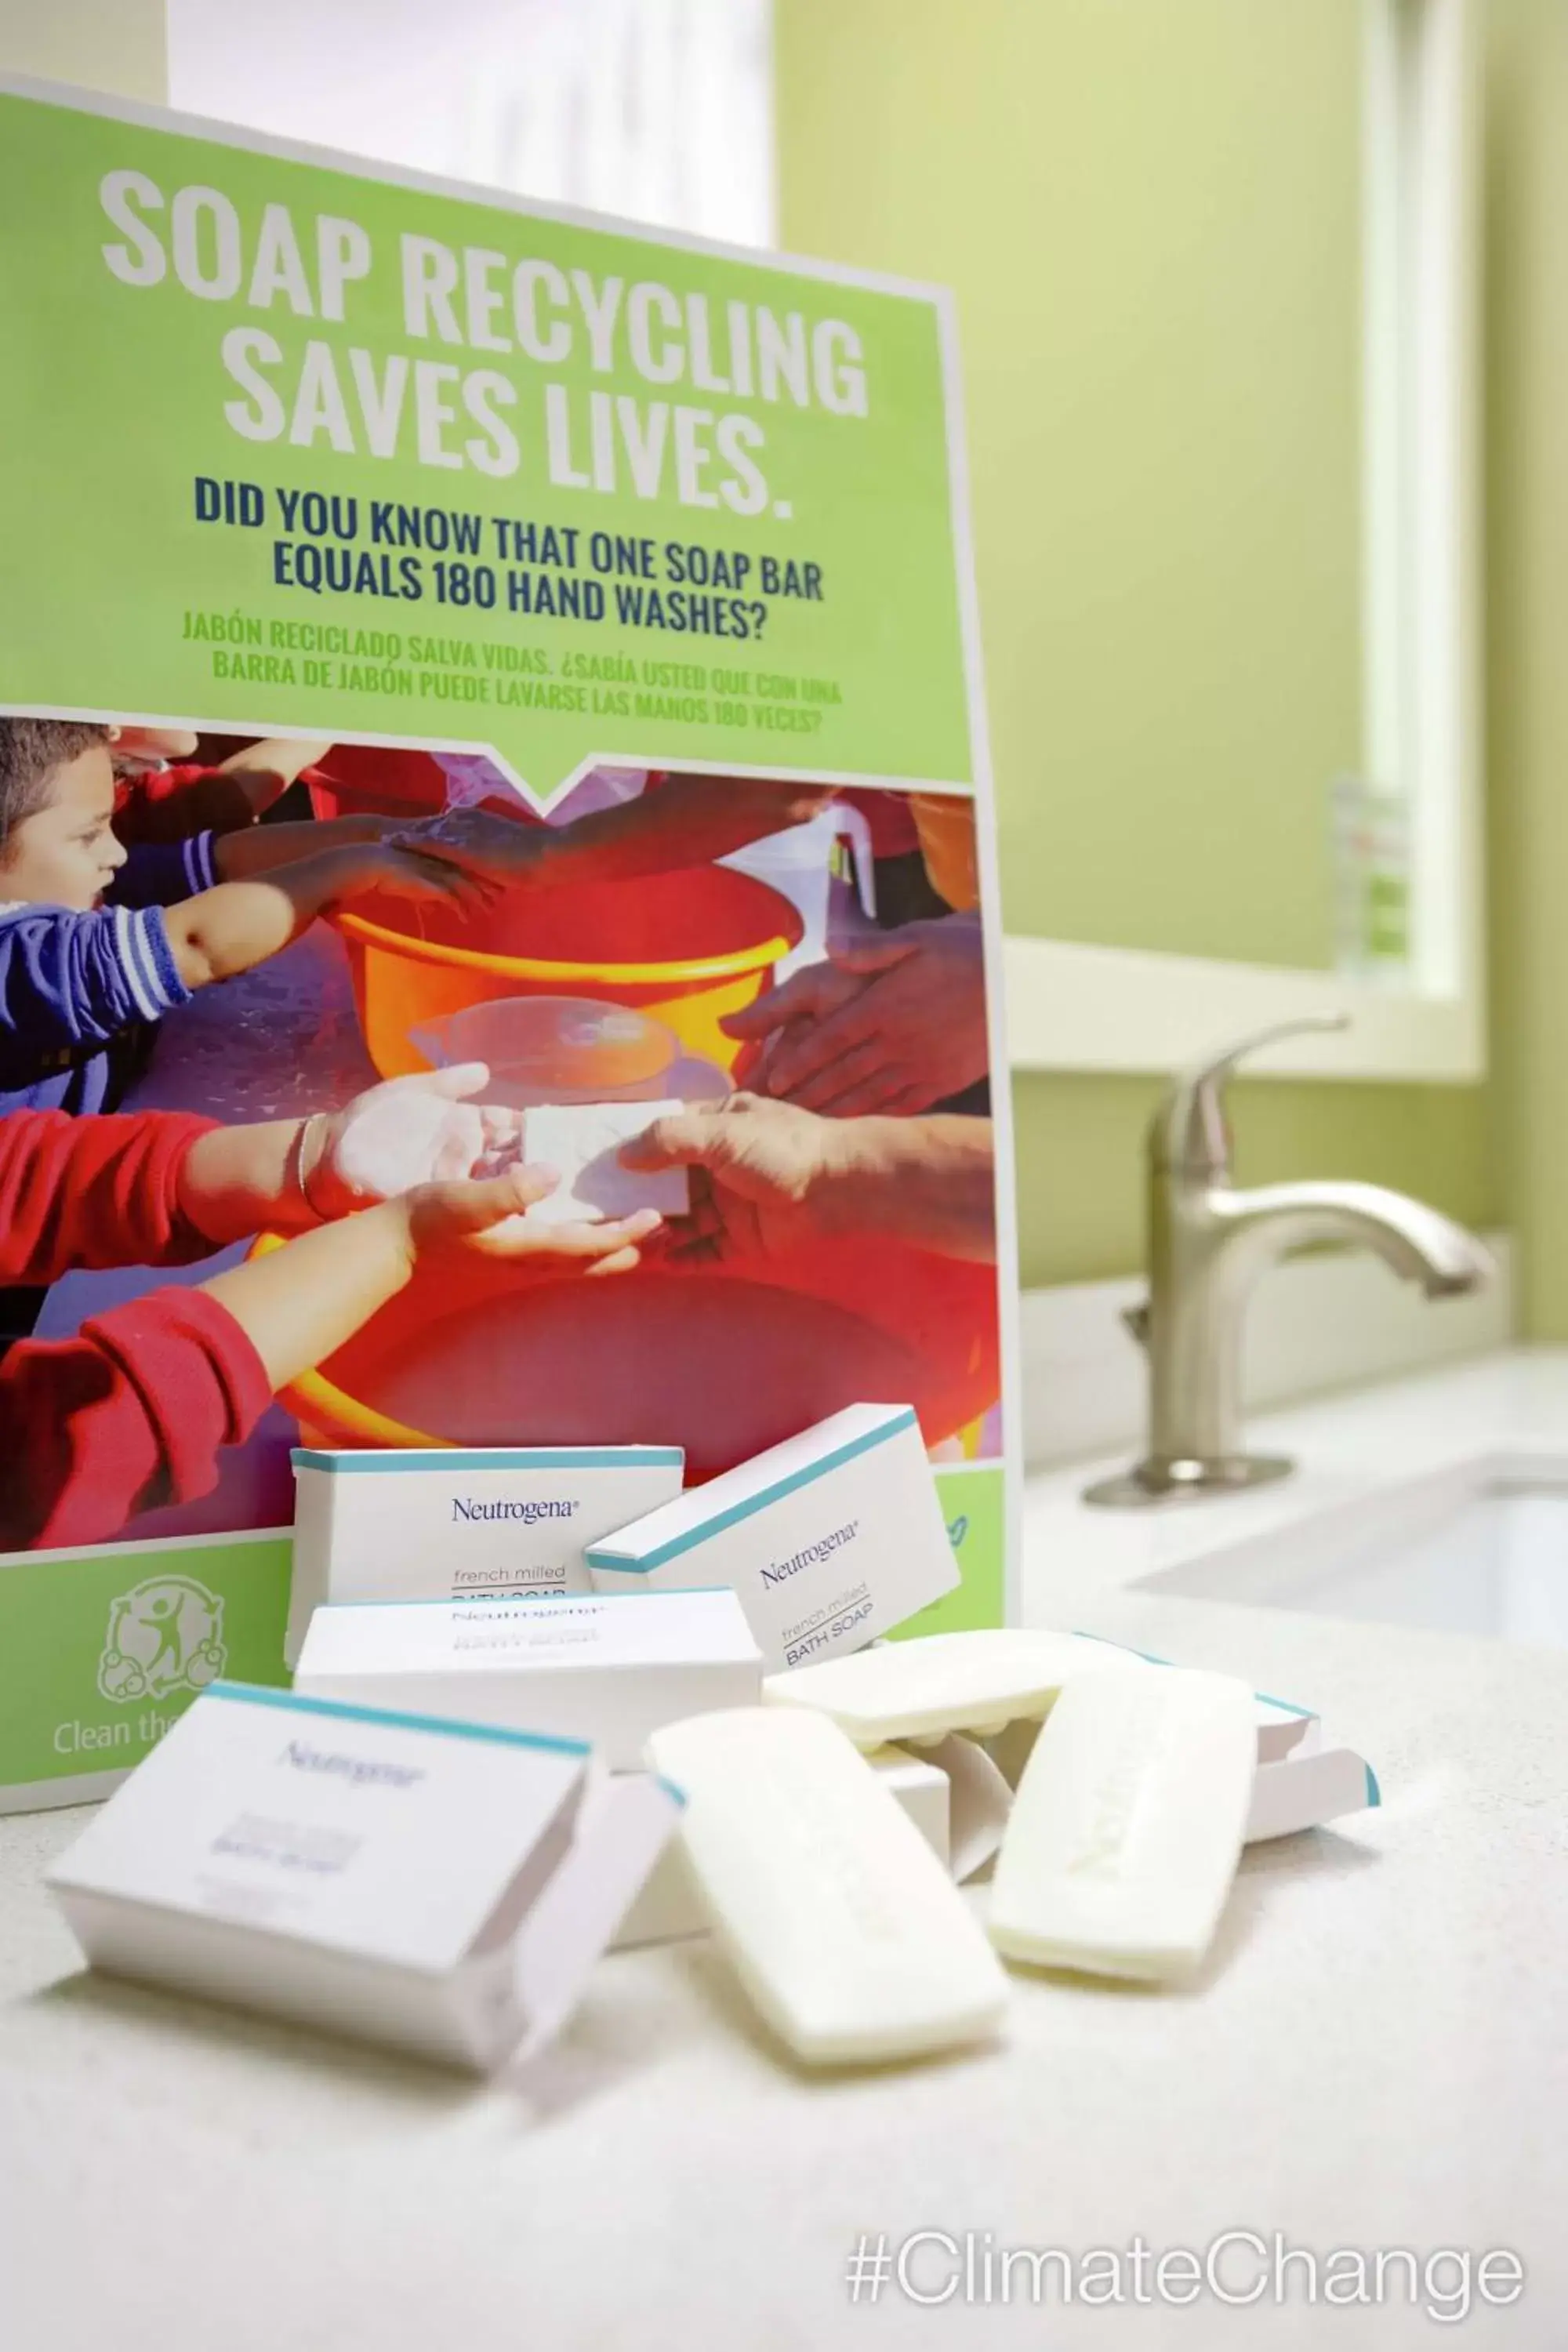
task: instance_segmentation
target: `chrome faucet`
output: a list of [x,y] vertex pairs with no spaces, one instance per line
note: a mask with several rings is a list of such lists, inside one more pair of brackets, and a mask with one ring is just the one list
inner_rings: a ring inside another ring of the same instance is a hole
[[1105,1507],[1140,1507],[1174,1496],[1242,1489],[1288,1474],[1289,1459],[1248,1454],[1242,1448],[1239,1362],[1244,1313],[1253,1285],[1273,1264],[1303,1246],[1327,1242],[1363,1244],[1435,1299],[1468,1293],[1491,1277],[1493,1262],[1477,1240],[1434,1208],[1386,1188],[1356,1181],[1282,1182],[1242,1192],[1231,1182],[1231,1140],[1225,1112],[1224,1082],[1243,1055],[1287,1035],[1346,1026],[1342,1015],[1286,1023],[1258,1033],[1177,1077],[1151,1123],[1148,1139],[1149,1297],[1125,1318],[1148,1355],[1150,1404],[1149,1451],[1129,1472],[1087,1489],[1085,1500]]

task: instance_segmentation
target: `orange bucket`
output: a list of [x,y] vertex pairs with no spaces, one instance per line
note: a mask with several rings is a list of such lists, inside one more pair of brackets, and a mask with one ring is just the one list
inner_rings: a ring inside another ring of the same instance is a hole
[[910,793],[908,803],[918,832],[921,854],[931,885],[954,911],[972,911],[979,906],[979,889],[975,814],[973,802],[952,795]]
[[410,1040],[410,1032],[432,1020],[500,997],[532,994],[594,998],[635,1007],[675,1031],[688,1053],[730,1070],[741,1050],[718,1026],[722,1018],[752,1002],[802,936],[801,918],[789,901],[763,884],[721,866],[679,869],[644,880],[510,890],[496,907],[475,913],[382,898],[363,899],[334,919],[347,946],[357,1010],[370,1057],[384,1076],[400,1076],[429,1066]]
[[[281,1391],[307,1442],[340,1448],[659,1443],[686,1448],[689,1484],[713,1475],[853,1402],[913,1402],[929,1446],[963,1431],[986,1412],[1000,1392],[995,1269],[942,1258],[870,1236],[804,1247],[784,1258],[719,1267],[673,1268],[653,1258],[630,1275],[596,1279],[537,1273],[482,1257],[444,1259],[439,1273],[422,1273],[326,1361]],[[257,1254],[279,1246],[276,1236],[262,1237]]]
[[320,819],[374,814],[414,822],[439,814],[446,806],[446,777],[438,761],[429,753],[389,747],[334,744],[321,765],[309,772],[306,779],[314,814]]

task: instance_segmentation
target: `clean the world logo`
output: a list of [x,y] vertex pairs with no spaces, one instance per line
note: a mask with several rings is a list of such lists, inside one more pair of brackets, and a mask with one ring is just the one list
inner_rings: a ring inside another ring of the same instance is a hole
[[149,1580],[110,1601],[105,1644],[99,1662],[97,1685],[103,1698],[121,1703],[163,1696],[183,1690],[199,1692],[223,1675],[227,1656],[223,1637],[224,1601],[193,1578],[164,1574]]

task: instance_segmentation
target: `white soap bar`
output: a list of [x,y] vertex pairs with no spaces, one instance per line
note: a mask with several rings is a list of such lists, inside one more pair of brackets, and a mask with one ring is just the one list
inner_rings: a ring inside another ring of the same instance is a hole
[[[968,1787],[957,1785],[968,1758],[951,1772],[945,1749],[941,1763],[890,1747],[865,1759],[955,1880],[969,1874],[958,1866],[962,1858],[974,1869],[998,1844],[1010,1793],[1002,1783],[1004,1799],[988,1849],[985,1844],[991,1819],[975,1823],[976,1807]],[[679,1840],[672,1840],[637,1899],[619,1926],[612,1948],[695,1937],[708,1933],[709,1922]],[[976,1748],[969,1756],[989,1763]],[[955,1740],[947,1744],[955,1750],[965,1744]]]
[[768,1676],[763,1682],[764,1702],[809,1706],[828,1714],[861,1748],[938,1740],[955,1731],[992,1735],[1014,1719],[1043,1717],[1072,1675],[1125,1669],[1133,1655],[1110,1644],[1068,1633],[1017,1629],[998,1629],[925,1636],[893,1642]]
[[294,1672],[296,1691],[318,1697],[464,1720],[584,1741],[613,1769],[635,1769],[652,1730],[697,1713],[757,1703],[763,1660],[733,1592],[716,1589],[681,1593],[544,1595],[526,1600],[354,1603],[316,1609]]
[[[1260,1764],[1276,1762],[1291,1754],[1304,1755],[1318,1745],[1320,1720],[1312,1710],[1263,1693],[1254,1693],[1255,1718],[1258,1733],[1258,1759]],[[1108,1649],[1114,1658],[1168,1667],[1176,1663],[1157,1654],[1133,1651],[1103,1636],[1083,1635]]]
[[[955,1734],[917,1753],[894,1745],[868,1754],[865,1759],[959,1885],[984,1868],[999,1847],[1012,1800],[1012,1790],[984,1748]],[[709,1923],[678,1840],[666,1850],[647,1885],[617,1929],[613,1948],[706,1934]]]
[[[1382,1803],[1376,1777],[1364,1759],[1346,1748],[1324,1748],[1319,1718],[1278,1702],[1254,1698],[1258,1756],[1252,1802],[1246,1830],[1246,1843],[1258,1843],[1296,1832]],[[1005,1785],[1017,1785],[1039,1733],[1038,1722],[1022,1719],[1010,1724],[1003,1734],[989,1739],[984,1751]],[[945,1749],[933,1748],[923,1752],[939,1759]]]
[[[1319,1751],[1322,1728],[1317,1716],[1310,1709],[1260,1693],[1253,1696],[1258,1765],[1261,1768],[1289,1759],[1297,1761]],[[1039,1719],[1021,1717],[1009,1723],[1000,1733],[986,1735],[988,1751],[1011,1787],[1018,1784],[1038,1734]],[[1136,1652],[1097,1637],[1077,1636],[1103,1656],[1105,1663],[1124,1666],[1145,1664],[1172,1671],[1172,1662],[1151,1654]]]
[[616,1219],[650,1206],[667,1216],[685,1215],[689,1207],[689,1171],[684,1167],[651,1171],[632,1171],[620,1161],[620,1148],[664,1116],[679,1114],[685,1106],[678,1099],[644,1102],[535,1106],[524,1113],[522,1150],[526,1161],[553,1168],[561,1179],[555,1190],[526,1211],[531,1225]]
[[1070,1682],[1046,1720],[1019,1784],[994,1874],[989,1928],[992,1941],[1009,1958],[1101,1974],[1157,1980],[1180,1976],[1196,1966],[1209,1945],[1237,1866],[1252,1796],[1258,1755],[1254,1697],[1244,1683],[1227,1676],[1173,1668],[1093,1675]]
[[655,1769],[683,1793],[682,1847],[712,1927],[760,2013],[801,2060],[815,2064],[872,2063],[919,2054],[987,2036],[999,2027],[1005,2003],[1005,1982],[980,1927],[924,1838],[837,1725],[808,1710],[760,1707],[701,1717],[655,1733],[647,1750]]

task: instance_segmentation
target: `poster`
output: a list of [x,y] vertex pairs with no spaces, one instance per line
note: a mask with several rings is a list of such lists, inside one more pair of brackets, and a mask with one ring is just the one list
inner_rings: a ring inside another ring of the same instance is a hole
[[[488,1102],[520,1110],[583,1099],[666,1103],[685,1143],[690,1201],[624,1274],[443,1260],[300,1372],[170,1501],[163,1472],[120,1501],[54,1517],[47,1465],[11,1459],[0,1570],[0,1802],[53,1801],[132,1762],[214,1674],[279,1677],[293,1444],[681,1442],[700,1477],[862,1396],[917,1403],[963,1579],[918,1631],[1002,1620],[1019,1431],[1014,1370],[1015,1257],[995,861],[948,305],[931,290],[557,214],[123,105],[14,83],[0,90],[1,720],[11,761],[0,863],[0,956],[9,935],[0,1109],[195,1111],[229,1127],[339,1113],[380,1082],[482,1058]],[[192,960],[190,900],[331,855],[339,883],[291,940],[219,976]],[[12,1351],[61,1339],[149,1293],[210,1281],[215,1263],[68,1269],[43,1286],[12,1247]],[[51,892],[89,929],[118,923],[123,997],[67,1039],[39,973],[70,994]],[[114,852],[93,849],[69,811],[112,792]],[[429,860],[480,877],[484,897],[431,888]],[[265,1231],[229,1245],[221,1265],[274,1252]],[[183,962],[165,987],[158,939],[179,930]]]

